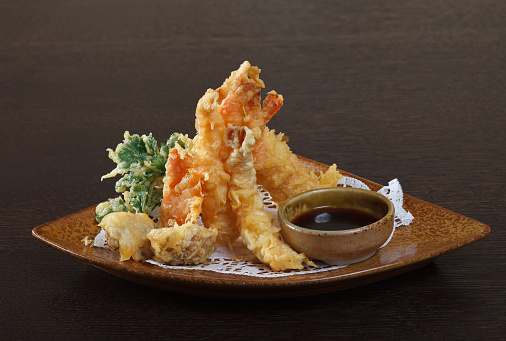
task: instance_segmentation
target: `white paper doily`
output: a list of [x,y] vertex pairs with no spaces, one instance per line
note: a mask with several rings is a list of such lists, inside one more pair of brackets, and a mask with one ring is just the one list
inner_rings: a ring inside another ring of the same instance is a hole
[[[233,251],[230,251],[227,247],[217,246],[214,251],[206,262],[202,264],[189,266],[174,266],[162,264],[152,260],[144,261],[167,269],[179,269],[211,271],[221,273],[251,276],[256,277],[270,278],[321,272],[333,270],[344,267],[347,265],[336,266],[327,264],[320,261],[315,261],[317,268],[307,266],[301,270],[294,270],[278,272],[274,272],[266,265],[260,262],[246,247],[240,238],[233,243]],[[394,203],[396,214],[394,224],[394,229],[392,234],[382,247],[388,244],[394,234],[396,228],[405,225],[409,225],[413,219],[413,216],[403,208],[403,194],[402,189],[398,180],[395,179],[389,182],[388,186],[383,187],[379,192],[389,198]],[[266,211],[272,214],[273,218],[273,225],[279,227],[279,223],[277,217],[277,205],[272,200],[268,192],[260,188],[258,189],[264,201]],[[369,189],[369,187],[359,180],[349,177],[344,177],[338,181],[339,186]],[[94,247],[108,247],[106,243],[103,229],[95,238]],[[156,220],[157,211],[152,211],[152,217]]]
[[[389,181],[388,185],[382,188],[377,192],[385,196],[393,203],[395,210],[394,228],[391,235],[387,240],[380,248],[386,246],[390,241],[394,234],[396,228],[400,226],[405,226],[410,225],[414,218],[412,214],[404,209],[403,204],[403,193],[402,188],[398,179],[394,179]],[[366,184],[359,180],[354,178],[348,177],[343,177],[338,181],[338,185],[342,185],[344,187],[348,187],[359,188],[363,189],[370,190],[370,189]]]

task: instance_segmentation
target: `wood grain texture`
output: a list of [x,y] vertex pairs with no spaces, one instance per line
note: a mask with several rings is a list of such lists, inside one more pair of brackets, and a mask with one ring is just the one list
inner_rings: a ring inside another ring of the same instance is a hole
[[[275,1],[271,2],[201,1],[24,1],[4,0],[0,14],[0,41],[1,189],[0,249],[3,256],[0,324],[7,339],[25,339],[50,335],[56,339],[134,338],[209,339],[266,339],[335,338],[498,339],[504,335],[506,302],[504,265],[506,260],[505,204],[506,52],[506,3],[498,0],[478,1]],[[114,180],[100,182],[100,177],[113,167],[105,150],[118,144],[126,129],[133,133],[151,133],[161,141],[175,131],[194,134],[194,111],[198,100],[207,88],[216,88],[244,59],[261,68],[267,91],[275,89],[285,97],[285,104],[268,126],[288,134],[293,152],[326,164],[337,163],[340,168],[384,185],[396,176],[406,193],[489,225],[493,231],[487,238],[438,258],[434,263],[406,274],[357,288],[311,297],[266,300],[216,300],[168,293],[120,279],[44,245],[30,235],[34,227],[85,208],[113,195]]]

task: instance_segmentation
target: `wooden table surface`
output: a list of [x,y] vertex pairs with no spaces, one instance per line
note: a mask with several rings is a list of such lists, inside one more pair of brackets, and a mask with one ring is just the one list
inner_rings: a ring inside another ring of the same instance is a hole
[[[4,0],[0,14],[0,36],[1,192],[0,247],[2,259],[0,327],[6,339],[182,339],[217,340],[254,339],[501,339],[506,331],[506,226],[505,194],[506,62],[506,2],[500,0],[470,1],[211,1],[72,1],[50,0],[44,2]],[[208,88],[217,88],[245,59],[261,68],[267,91],[274,89],[283,95],[286,103],[268,126],[289,136],[293,152],[385,185],[393,178],[399,178],[405,193],[490,225],[492,233],[484,239],[439,257],[428,266],[382,281],[341,291],[307,297],[261,300],[224,300],[182,295],[143,286],[109,274],[43,244],[31,236],[32,228],[88,207],[115,195],[112,181],[100,182],[100,177],[114,168],[105,151],[120,142],[125,130],[164,139],[176,131],[193,135],[195,104]]]

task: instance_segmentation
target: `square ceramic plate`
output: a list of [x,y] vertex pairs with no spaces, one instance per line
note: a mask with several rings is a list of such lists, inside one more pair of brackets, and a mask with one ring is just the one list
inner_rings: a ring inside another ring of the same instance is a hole
[[[303,296],[334,291],[362,285],[397,275],[420,267],[433,261],[436,257],[484,238],[491,232],[487,225],[404,194],[404,208],[412,213],[415,218],[410,225],[397,228],[389,244],[382,248],[372,257],[362,262],[323,272],[298,274],[289,276],[269,278],[255,277],[243,275],[219,273],[206,270],[166,269],[145,262],[119,261],[119,253],[108,249],[84,246],[82,238],[95,236],[100,230],[95,221],[95,205],[86,209],[34,228],[32,232],[34,237],[59,250],[115,275],[141,284],[175,292],[201,296],[227,298],[258,298]],[[325,170],[328,166],[304,158],[300,158],[310,167],[318,171]],[[383,186],[342,171],[344,176],[351,176],[364,182],[373,190],[378,190]]]

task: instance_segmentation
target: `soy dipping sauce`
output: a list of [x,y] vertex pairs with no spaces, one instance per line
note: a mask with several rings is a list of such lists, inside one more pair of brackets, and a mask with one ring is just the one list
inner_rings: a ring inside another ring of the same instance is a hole
[[369,213],[361,210],[350,208],[343,208],[327,206],[322,206],[310,210],[297,215],[291,222],[295,225],[309,229],[328,231],[335,231],[352,229],[369,225],[379,220],[376,217]]

